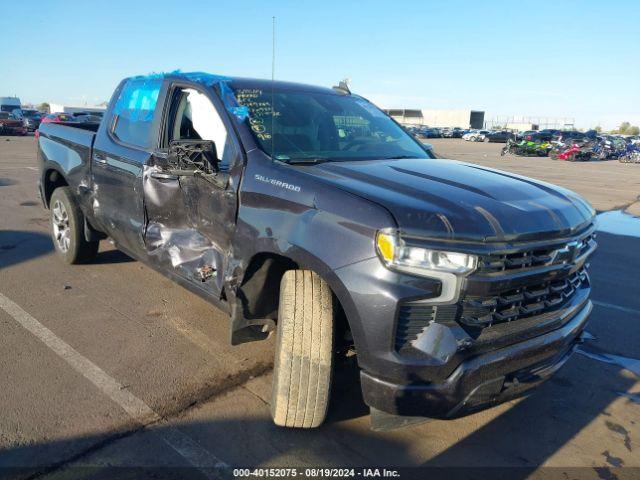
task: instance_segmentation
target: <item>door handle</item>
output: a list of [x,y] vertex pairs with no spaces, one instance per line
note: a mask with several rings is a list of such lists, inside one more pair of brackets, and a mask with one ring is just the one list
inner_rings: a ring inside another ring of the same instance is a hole
[[150,176],[155,179],[162,181],[176,181],[180,178],[178,176],[173,174],[163,172],[159,172],[155,171],[150,173]]

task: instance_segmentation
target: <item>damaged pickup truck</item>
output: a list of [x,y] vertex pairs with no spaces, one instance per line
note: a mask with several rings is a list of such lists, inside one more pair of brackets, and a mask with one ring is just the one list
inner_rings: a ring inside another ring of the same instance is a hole
[[371,409],[374,427],[408,422],[410,417],[454,418],[521,395],[560,369],[581,339],[591,308],[587,257],[596,249],[593,207],[571,191],[524,177],[466,163],[437,158],[382,111],[343,86],[332,89],[289,83],[178,72],[125,79],[117,88],[102,122],[98,125],[42,124],[39,138],[40,194],[51,215],[51,232],[56,251],[68,263],[89,262],[96,256],[100,239],[109,237],[125,253],[151,266],[229,313],[232,344],[262,339],[277,333],[271,409],[275,424],[291,427],[318,427],[325,419],[338,352],[355,351],[364,401]]

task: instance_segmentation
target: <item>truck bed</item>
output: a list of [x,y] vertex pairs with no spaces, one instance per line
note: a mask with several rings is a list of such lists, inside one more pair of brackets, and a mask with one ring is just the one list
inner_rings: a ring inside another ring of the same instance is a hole
[[66,180],[69,185],[76,190],[80,184],[86,184],[90,176],[92,152],[97,130],[99,124],[71,124],[45,123],[40,126],[39,133],[38,151],[40,156],[43,179],[53,170],[59,172]]

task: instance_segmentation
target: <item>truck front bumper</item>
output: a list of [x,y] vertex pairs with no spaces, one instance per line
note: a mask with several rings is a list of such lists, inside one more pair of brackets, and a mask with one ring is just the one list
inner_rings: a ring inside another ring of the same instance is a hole
[[426,383],[419,380],[405,384],[395,384],[373,376],[363,370],[360,376],[365,403],[375,409],[394,415],[427,417],[432,418],[453,418],[465,415],[517,397],[547,379],[566,362],[577,344],[581,342],[583,332],[592,307],[591,301],[587,301],[580,308],[562,327],[542,335],[464,360],[442,383]]

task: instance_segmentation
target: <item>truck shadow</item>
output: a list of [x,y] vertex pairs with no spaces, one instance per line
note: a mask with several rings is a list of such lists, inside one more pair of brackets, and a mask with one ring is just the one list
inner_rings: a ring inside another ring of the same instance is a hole
[[130,257],[121,251],[114,248],[108,249],[105,250],[102,246],[97,256],[91,263],[94,264],[103,264],[101,265],[112,264],[125,263],[137,261]]
[[53,251],[53,247],[51,239],[48,235],[38,232],[17,230],[0,230],[0,270],[7,267],[46,255]]
[[[48,234],[40,232],[21,230],[0,230],[0,270],[18,264],[53,253],[54,249],[51,238]],[[97,257],[91,262],[94,264],[112,264],[130,262],[136,261],[119,250],[102,245]]]
[[0,187],[6,186],[10,186],[15,184],[17,183],[13,180],[8,178],[0,178]]
[[[165,439],[175,439],[177,430],[231,467],[249,468],[261,466],[402,468],[422,467],[403,471],[401,478],[494,478],[525,479],[564,447],[572,448],[571,442],[579,432],[598,418],[604,429],[628,436],[629,427],[618,424],[608,411],[608,406],[635,382],[621,377],[618,370],[608,365],[599,365],[578,355],[551,381],[540,387],[537,392],[465,436],[472,425],[484,422],[479,418],[429,422],[420,425],[390,432],[370,432],[367,419],[345,421],[334,418],[327,425],[315,430],[290,430],[273,426],[266,412],[239,413],[239,405],[232,415],[209,409],[217,419],[209,421],[178,421],[170,428],[166,423],[132,433],[124,430],[34,444],[10,446],[0,450],[0,478],[32,478],[46,472],[45,478],[112,479],[116,478],[157,479],[205,478],[201,471],[192,467],[168,445]],[[614,478],[620,464],[614,456],[604,455],[612,448],[611,441],[602,435],[596,440],[602,443],[602,458],[572,459],[573,465],[585,465],[579,469],[573,467],[549,469],[537,473],[552,478],[583,478],[586,470],[591,470],[594,478]],[[208,457],[200,456],[205,465]],[[442,443],[451,445],[442,449]]]

